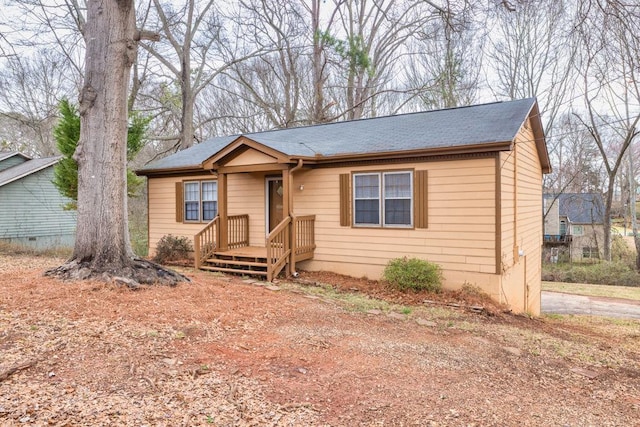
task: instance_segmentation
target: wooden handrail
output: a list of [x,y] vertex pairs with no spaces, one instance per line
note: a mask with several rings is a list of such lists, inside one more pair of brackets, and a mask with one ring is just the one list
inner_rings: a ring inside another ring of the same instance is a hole
[[267,259],[267,281],[271,281],[284,267],[291,252],[289,238],[289,234],[291,219],[290,217],[286,217],[270,232],[266,239]]
[[228,216],[228,248],[232,249],[250,246],[249,245],[249,214],[243,214],[239,215]]
[[315,215],[307,215],[297,216],[293,215],[293,224],[292,249],[296,255],[301,254],[312,253],[316,247],[315,240]]
[[[217,247],[220,217],[218,215],[194,236],[194,263],[196,270],[200,267],[204,261],[213,255]],[[233,249],[249,246],[249,216],[245,214],[227,217],[228,243],[228,248]]]
[[217,215],[216,217],[194,236],[194,264],[196,269],[199,269],[203,261],[204,261],[212,255],[216,248],[217,230],[219,218]]

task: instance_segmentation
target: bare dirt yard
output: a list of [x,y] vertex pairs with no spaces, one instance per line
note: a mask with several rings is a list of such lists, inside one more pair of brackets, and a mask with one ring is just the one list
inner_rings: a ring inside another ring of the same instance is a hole
[[[301,280],[267,285],[239,277],[215,275],[181,268],[192,281],[173,288],[147,286],[137,290],[95,282],[61,282],[42,276],[43,270],[61,264],[62,259],[0,254],[0,425],[77,426],[411,426],[640,426],[640,321],[571,316],[531,318],[509,314],[472,292],[438,295],[392,293],[376,282],[349,279],[331,274],[304,274]],[[484,310],[467,308],[482,305]]]

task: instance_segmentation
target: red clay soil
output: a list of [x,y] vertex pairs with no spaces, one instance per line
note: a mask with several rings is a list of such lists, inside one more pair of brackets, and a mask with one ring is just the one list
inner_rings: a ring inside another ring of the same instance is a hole
[[[0,255],[0,425],[265,426],[383,426],[433,425],[444,426],[607,426],[640,426],[640,322],[602,323],[596,320],[579,323],[553,319],[534,319],[508,314],[473,293],[433,295],[394,293],[377,282],[328,274],[303,274],[298,284],[278,283],[276,288],[234,276],[225,277],[184,269],[193,282],[173,287],[145,287],[137,291],[98,282],[62,282],[41,276],[43,271],[62,261],[54,258]],[[331,284],[338,291],[371,296],[385,301],[353,302],[322,292],[317,284]],[[480,314],[463,308],[478,305],[486,307]],[[421,304],[426,298],[436,303]]]

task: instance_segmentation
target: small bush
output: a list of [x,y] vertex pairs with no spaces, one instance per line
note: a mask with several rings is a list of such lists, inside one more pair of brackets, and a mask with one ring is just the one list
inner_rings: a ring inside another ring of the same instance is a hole
[[620,262],[627,265],[633,269],[635,266],[635,250],[630,247],[626,242],[624,237],[618,234],[612,235],[611,250],[611,255],[612,261],[616,262]]
[[384,271],[384,279],[389,282],[390,286],[396,289],[403,291],[412,290],[416,291],[425,290],[432,292],[440,292],[442,276],[440,267],[436,264],[421,259],[404,257],[391,260],[387,265]]
[[190,253],[193,249],[190,241],[187,237],[181,236],[174,236],[170,234],[162,237],[156,247],[156,254],[153,260],[159,263],[164,263],[168,261],[175,261],[189,258]]

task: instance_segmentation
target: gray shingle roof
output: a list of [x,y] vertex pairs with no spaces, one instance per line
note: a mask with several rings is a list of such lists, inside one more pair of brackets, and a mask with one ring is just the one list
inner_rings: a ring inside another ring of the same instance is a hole
[[[291,157],[332,157],[356,154],[395,152],[469,146],[486,143],[513,141],[535,104],[535,98],[514,101],[500,102],[472,106],[326,124],[246,134],[242,135]],[[214,138],[143,167],[140,172],[178,168],[197,167],[241,135]]]
[[567,217],[570,222],[576,224],[602,224],[604,221],[604,213],[605,209],[603,200],[601,195],[596,193],[563,193],[558,195],[559,216]]
[[20,156],[27,160],[31,159],[31,158],[19,152],[15,151],[0,151],[0,161],[1,161],[14,156]]
[[57,163],[61,158],[61,156],[55,156],[57,157],[42,158],[29,160],[16,166],[11,167],[0,172],[0,187],[29,175]]

